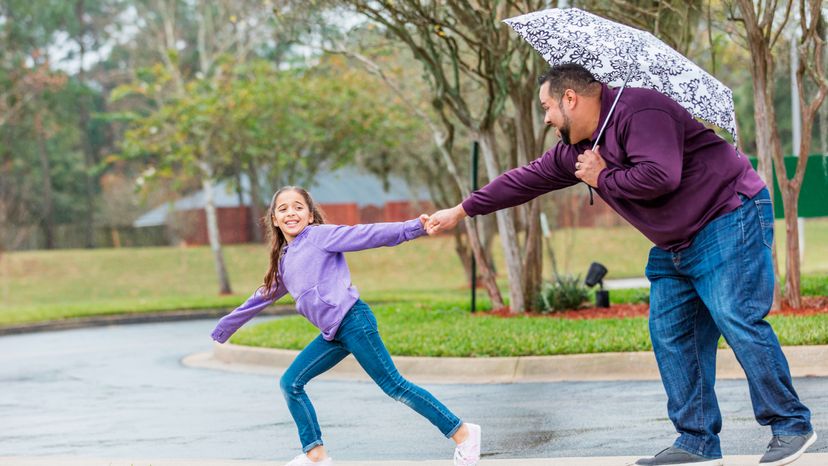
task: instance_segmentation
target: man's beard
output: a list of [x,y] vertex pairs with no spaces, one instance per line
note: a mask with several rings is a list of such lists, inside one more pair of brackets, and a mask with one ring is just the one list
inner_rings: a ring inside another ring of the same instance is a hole
[[559,127],[559,131],[560,137],[562,142],[567,145],[571,145],[572,144],[570,138],[570,127],[568,119],[567,118],[566,124],[560,128]]
[[565,114],[563,106],[563,99],[561,99],[558,104],[559,104],[559,108],[564,120],[564,124],[558,129],[562,142],[567,145],[571,145],[572,144],[570,136],[571,125],[571,121],[569,117]]

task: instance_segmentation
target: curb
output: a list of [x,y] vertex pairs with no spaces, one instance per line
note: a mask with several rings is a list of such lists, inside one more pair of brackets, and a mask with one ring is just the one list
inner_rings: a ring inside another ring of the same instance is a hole
[[[420,357],[394,356],[393,360],[401,373],[412,381],[438,383],[516,383],[581,381],[661,380],[653,352],[630,352],[626,353],[603,353],[545,356],[471,358],[451,357]],[[213,353],[198,353],[185,357],[181,362],[191,367],[247,372],[269,373],[287,368],[299,352],[294,350],[272,349],[214,343]],[[783,347],[793,377],[828,377],[828,345]],[[743,379],[745,375],[730,349],[719,349],[717,360],[717,379]],[[370,380],[353,357],[349,356],[322,376],[331,379]]]
[[[115,325],[150,323],[181,321],[223,317],[233,309],[221,308],[202,309],[132,313],[113,315],[105,315],[65,319],[5,326],[0,327],[0,336],[42,332],[68,330]],[[296,312],[293,305],[279,305],[270,307],[258,314],[264,316],[275,316],[290,315]]]

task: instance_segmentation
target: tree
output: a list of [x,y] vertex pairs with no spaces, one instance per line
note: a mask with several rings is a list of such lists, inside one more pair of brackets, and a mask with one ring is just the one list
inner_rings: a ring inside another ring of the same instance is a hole
[[[803,135],[798,151],[800,158],[792,178],[788,177],[781,145],[777,118],[773,104],[774,96],[773,72],[775,63],[774,48],[785,30],[794,7],[794,1],[790,0],[779,5],[774,1],[761,1],[757,3],[746,0],[736,0],[735,5],[738,9],[738,15],[730,3],[731,18],[744,28],[746,44],[751,53],[751,71],[754,82],[754,97],[759,171],[771,191],[774,167],[782,195],[785,216],[787,249],[785,299],[791,306],[800,307],[800,271],[797,214],[797,205],[812,138],[813,122],[828,90],[824,60],[825,26],[821,0],[802,0],[797,3],[799,20],[799,37],[798,50],[800,66],[797,70],[798,92],[803,122]],[[807,79],[816,90],[809,100]]]
[[[420,62],[431,89],[434,109],[442,120],[455,119],[480,143],[488,177],[492,179],[507,168],[526,163],[538,156],[546,134],[535,100],[534,80],[544,65],[540,57],[501,22],[505,18],[545,7],[549,2],[533,1],[494,1],[478,2],[456,1],[425,3],[414,0],[404,1],[375,1],[347,0],[343,2],[383,28],[386,32],[409,47],[414,57]],[[536,199],[527,206],[499,211],[496,215],[509,278],[511,311],[518,312],[534,306],[540,285],[542,259],[540,246],[539,205]],[[520,244],[514,211],[523,211],[527,226],[524,244]],[[503,151],[498,141],[499,127],[513,132],[505,138],[508,149]],[[510,104],[513,112],[504,112]]]
[[[200,180],[205,197],[205,208],[209,243],[213,252],[220,294],[232,293],[228,274],[224,262],[213,195],[213,189],[218,173],[216,166],[221,157],[213,152],[213,139],[224,118],[207,118],[217,98],[208,92],[219,85],[228,64],[244,64],[259,40],[259,35],[265,27],[269,11],[265,5],[255,1],[233,2],[226,0],[215,2],[200,1],[193,4],[185,4],[172,0],[149,0],[136,3],[138,14],[145,23],[149,33],[150,47],[157,52],[163,66],[156,66],[151,74],[152,88],[126,87],[118,97],[133,91],[146,93],[156,106],[157,113],[148,118],[162,126],[154,127],[158,133],[172,137],[173,145],[166,145],[163,137],[157,138],[158,149],[169,150],[172,165],[180,164],[184,172]],[[186,49],[193,55],[186,57],[178,53],[181,41],[192,46]],[[176,128],[170,116],[183,117],[180,127]],[[134,153],[140,153],[140,143],[130,149]]]
[[[354,51],[342,50],[343,53],[355,59],[373,73],[379,76],[391,90],[396,98],[401,99],[428,127],[431,133],[433,143],[439,156],[435,158],[430,152],[413,151],[415,163],[409,165],[409,170],[420,174],[420,177],[430,189],[432,198],[440,208],[451,207],[470,194],[469,184],[463,181],[459,173],[457,160],[453,148],[455,129],[454,123],[444,118],[441,122],[435,121],[435,117],[420,106],[420,104],[403,89],[398,80],[392,77],[373,59]],[[492,265],[491,256],[487,254],[475,223],[471,218],[465,218],[464,226],[469,245],[480,270],[483,285],[494,308],[502,308],[504,304]],[[461,239],[458,235],[455,239],[455,247],[466,270],[470,275],[471,267]],[[455,189],[448,188],[454,183]]]

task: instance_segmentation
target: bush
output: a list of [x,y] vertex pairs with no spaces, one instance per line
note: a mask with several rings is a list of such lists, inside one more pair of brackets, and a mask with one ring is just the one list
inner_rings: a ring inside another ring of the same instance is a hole
[[580,276],[563,275],[565,276],[558,276],[554,282],[543,282],[539,295],[539,308],[542,313],[548,313],[565,310],[580,308],[584,302],[589,299],[588,289],[583,285]]

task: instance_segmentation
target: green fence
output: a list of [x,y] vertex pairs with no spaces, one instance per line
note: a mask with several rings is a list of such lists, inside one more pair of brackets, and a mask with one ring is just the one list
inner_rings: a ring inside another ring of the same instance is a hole
[[[806,218],[821,217],[828,217],[828,156],[819,154],[812,154],[808,159],[798,205],[800,217]],[[781,195],[774,168],[774,203],[775,217],[779,219],[784,218]],[[789,178],[794,172],[798,161],[797,157],[789,156],[784,161]],[[755,168],[758,162],[756,158],[750,157],[750,161]]]

